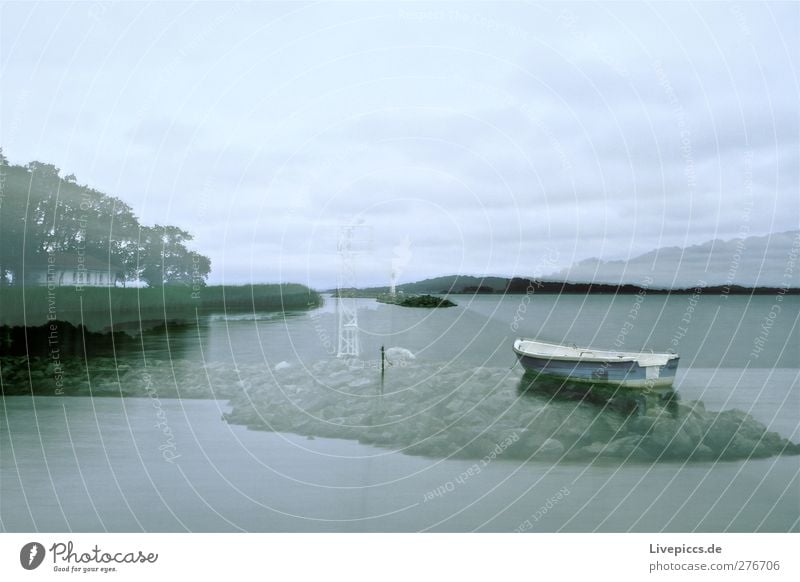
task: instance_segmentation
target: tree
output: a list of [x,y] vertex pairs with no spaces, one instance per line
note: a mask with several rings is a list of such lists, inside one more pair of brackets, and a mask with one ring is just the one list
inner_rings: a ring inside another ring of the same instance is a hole
[[144,227],[140,228],[139,279],[151,286],[156,286],[180,284],[188,285],[199,284],[204,284],[210,271],[210,259],[189,250],[185,244],[193,238],[191,234],[175,226],[164,226],[156,225],[152,227]]
[[59,169],[53,165],[35,161],[23,166],[10,165],[0,150],[0,259],[0,286],[21,283],[24,265],[44,261],[48,253],[86,253],[123,270],[126,279],[141,279],[149,285],[179,284],[203,284],[210,270],[210,259],[189,250],[185,243],[192,240],[192,235],[176,226],[142,226],[129,204],[79,183],[73,174],[61,178]]

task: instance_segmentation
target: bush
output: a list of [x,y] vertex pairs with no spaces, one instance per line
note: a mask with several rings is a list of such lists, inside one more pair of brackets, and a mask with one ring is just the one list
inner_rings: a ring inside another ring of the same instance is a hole
[[398,304],[405,307],[421,307],[426,308],[449,307],[456,306],[456,304],[446,298],[442,298],[429,295],[422,295],[420,296],[408,297],[399,302]]

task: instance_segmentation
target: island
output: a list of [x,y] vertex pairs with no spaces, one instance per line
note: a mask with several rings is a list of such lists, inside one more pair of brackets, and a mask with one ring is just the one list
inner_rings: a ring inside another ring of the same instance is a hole
[[381,294],[376,297],[377,302],[397,305],[402,307],[423,308],[443,308],[457,306],[455,303],[444,297],[439,297],[427,294],[423,295],[409,295],[401,294],[397,295],[385,294]]

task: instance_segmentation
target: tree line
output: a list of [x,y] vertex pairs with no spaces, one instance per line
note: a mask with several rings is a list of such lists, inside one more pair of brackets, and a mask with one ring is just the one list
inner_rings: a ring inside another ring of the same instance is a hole
[[142,225],[131,207],[122,200],[78,183],[74,175],[61,176],[61,171],[53,165],[36,161],[23,165],[10,165],[0,149],[0,286],[22,285],[23,264],[44,264],[53,253],[61,253],[95,257],[123,274],[124,281],[140,281],[152,287],[167,285],[194,285],[205,282],[210,271],[210,259],[189,249],[186,245],[194,238],[190,233],[176,226],[156,224],[152,226]]

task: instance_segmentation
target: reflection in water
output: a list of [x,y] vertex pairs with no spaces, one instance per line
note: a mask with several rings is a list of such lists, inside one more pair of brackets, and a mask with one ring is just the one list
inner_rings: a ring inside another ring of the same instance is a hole
[[172,320],[149,320],[115,323],[113,330],[93,331],[86,327],[61,321],[54,321],[46,325],[34,327],[0,327],[0,352],[4,356],[28,356],[32,358],[47,358],[57,354],[62,358],[71,357],[119,357],[125,359],[146,357],[162,359],[169,358],[185,358],[201,360],[201,352],[206,351],[209,337],[213,330],[222,331],[224,342],[238,342],[243,330],[235,326],[247,326],[246,332],[254,335],[259,324],[284,324],[302,315],[306,312],[248,312],[244,313],[215,313]]
[[[32,328],[6,328],[6,334],[1,346],[3,355],[0,365],[2,376],[2,390],[4,394],[72,395],[115,396],[141,394],[137,379],[145,377],[150,365],[156,367],[165,362],[198,361],[208,337],[207,325],[202,321],[198,323],[177,322],[173,323],[154,322],[148,326],[143,325],[137,334],[132,330],[109,333],[92,332],[83,327],[55,321],[51,325]],[[167,393],[176,393],[168,389]]]
[[114,327],[114,331],[98,332],[90,331],[81,325],[77,326],[67,322],[56,321],[44,326],[3,328],[0,343],[4,356],[28,356],[32,358],[60,356],[58,357],[107,357],[116,354],[127,358],[137,352],[144,352],[156,356],[172,353],[177,357],[183,357],[192,353],[198,349],[197,338],[205,337],[207,325],[202,321],[197,323],[188,321],[172,322],[155,321],[138,323],[135,327],[125,326]]
[[565,401],[584,402],[596,405],[602,409],[612,410],[625,414],[646,414],[647,409],[654,406],[661,407],[674,417],[678,411],[679,395],[672,387],[642,390],[633,389],[614,384],[593,384],[550,377],[527,371],[520,379],[517,389],[519,395],[523,397],[552,399]]
[[[594,385],[563,380],[537,378],[535,374],[526,373],[520,380],[517,393],[532,400],[546,401],[551,404],[570,403],[581,405],[593,418],[581,440],[592,440],[591,444],[580,449],[585,453],[603,457],[643,460],[729,460],[764,457],[782,454],[800,454],[800,446],[783,438],[741,410],[707,411],[702,401],[680,401],[677,392],[670,389],[664,390],[639,391],[612,385]],[[595,424],[603,425],[616,417],[618,422],[612,436],[598,434],[593,428]]]
[[[263,360],[261,335],[265,328],[284,328],[287,322],[302,316],[304,312],[249,312],[251,313],[209,314],[167,322],[156,320],[113,327],[115,332],[93,332],[83,327],[57,321],[52,326],[0,328],[0,374],[2,378],[2,392],[7,395],[21,394],[85,396],[128,396],[145,395],[155,387],[161,397],[215,398],[227,395],[240,386],[237,359]],[[206,376],[205,368],[214,369],[214,374]]]

